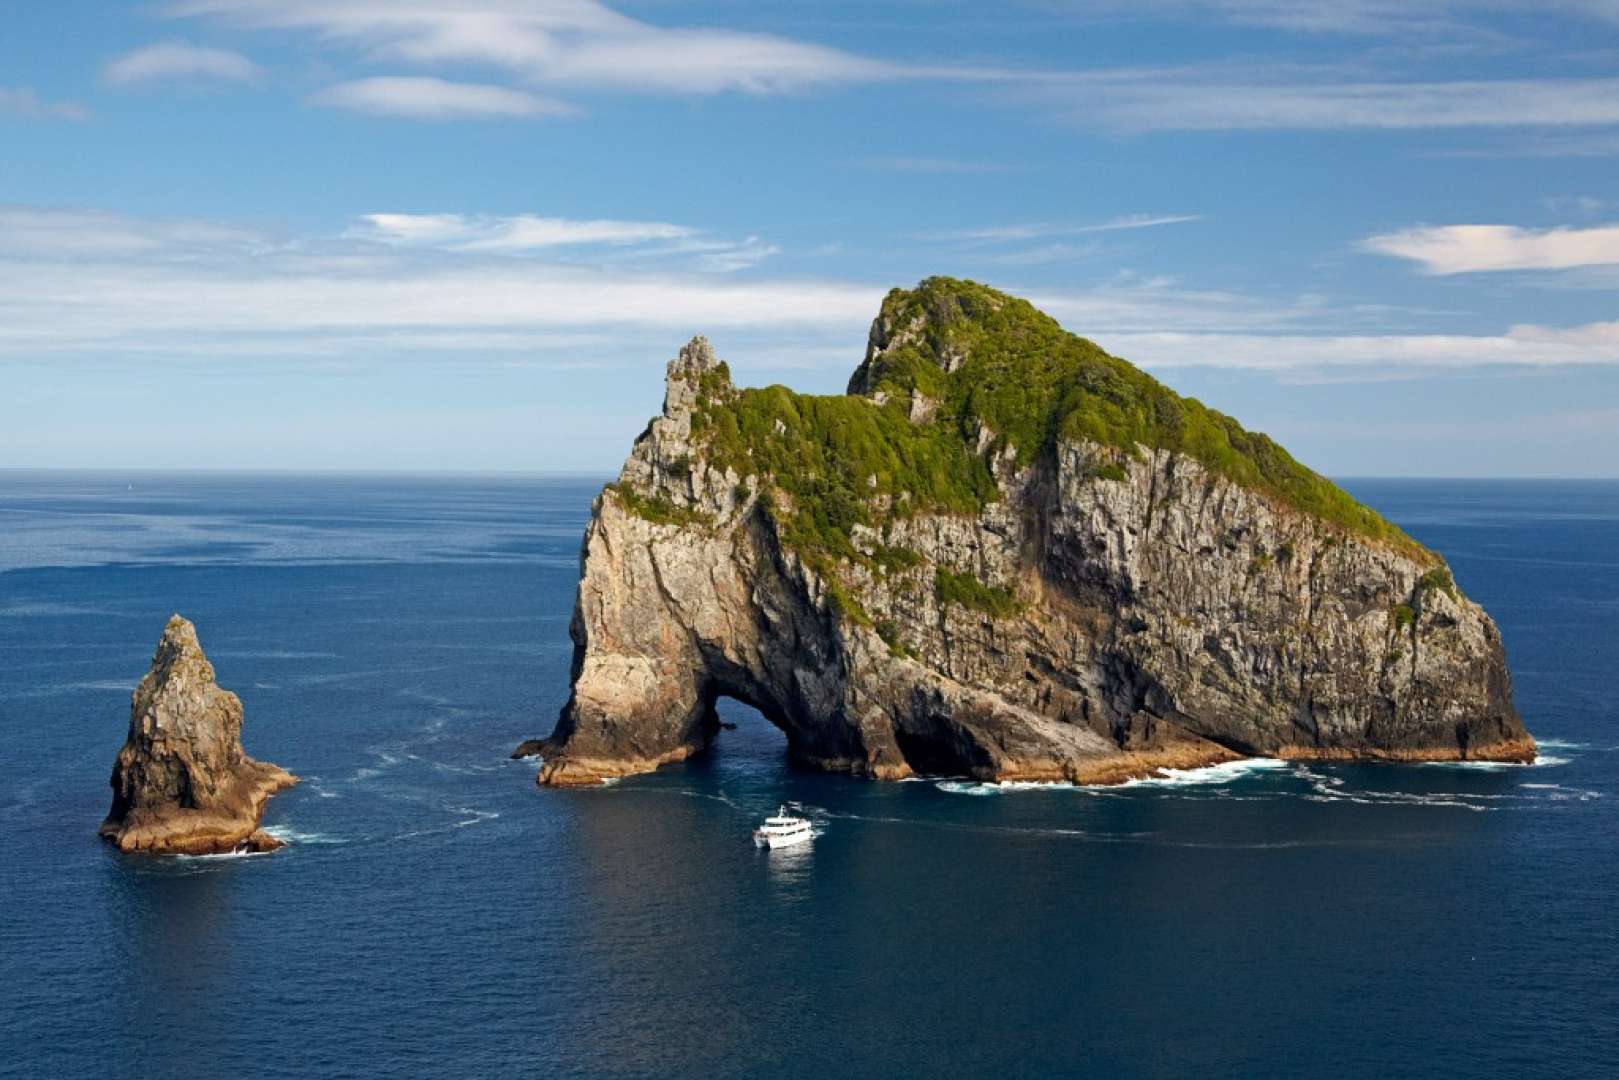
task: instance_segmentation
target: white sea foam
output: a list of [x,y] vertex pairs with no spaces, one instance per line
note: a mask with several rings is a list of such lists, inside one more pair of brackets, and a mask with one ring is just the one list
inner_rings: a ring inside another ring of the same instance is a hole
[[311,832],[307,833],[298,831],[288,824],[266,826],[263,831],[276,839],[288,844],[332,845],[348,843],[345,838],[321,833]]
[[1288,764],[1282,760],[1267,758],[1247,758],[1193,769],[1162,769],[1154,776],[1129,780],[1118,786],[1127,788],[1153,786],[1217,785],[1232,782],[1250,774],[1271,772],[1288,769]]
[[485,821],[497,819],[501,816],[499,812],[478,810],[474,808],[450,808],[455,812],[469,814],[473,816],[454,822],[452,827],[459,828],[477,824]]
[[[1568,764],[1571,758],[1563,756],[1541,753],[1531,762],[1469,761],[1433,761],[1416,763],[1425,768],[1457,769],[1484,772],[1498,772],[1516,769],[1554,767]],[[1546,740],[1539,743],[1540,749],[1580,749],[1583,745],[1553,740]]]
[[986,782],[962,780],[938,780],[934,782],[937,789],[948,793],[981,796],[999,795],[1020,791],[1041,790],[1045,791],[1058,790],[1078,790],[1075,785],[1064,781],[1012,781]]
[[937,789],[948,793],[981,796],[1003,794],[999,785],[995,784],[969,781],[949,780],[934,781]]
[[371,766],[364,766],[356,770],[353,776],[349,778],[349,783],[357,783],[372,779],[380,775],[385,771],[402,763],[404,759],[397,754],[388,750],[372,748],[368,751],[377,759],[378,763]]
[[1153,776],[1128,780],[1115,785],[1078,785],[1065,781],[1013,781],[985,782],[961,780],[937,780],[934,785],[940,790],[951,793],[978,796],[998,795],[1021,791],[1072,791],[1087,794],[1102,794],[1123,789],[1146,787],[1171,787],[1227,784],[1248,775],[1287,769],[1287,763],[1276,759],[1250,758],[1191,769],[1161,769]]
[[1498,808],[1488,804],[1505,796],[1440,792],[1390,792],[1349,788],[1346,778],[1316,772],[1306,767],[1298,766],[1293,769],[1295,775],[1310,782],[1312,793],[1302,796],[1308,801],[1332,803],[1344,802],[1362,805],[1411,805],[1449,807],[1481,812]]
[[178,860],[189,861],[219,861],[252,858],[270,855],[272,851],[234,851],[228,852],[205,854],[178,854],[173,857]]

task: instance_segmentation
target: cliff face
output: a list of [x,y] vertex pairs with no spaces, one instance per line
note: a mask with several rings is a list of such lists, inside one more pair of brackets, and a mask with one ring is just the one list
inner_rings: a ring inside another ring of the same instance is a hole
[[176,614],[168,621],[150,670],[133,693],[129,734],[112,772],[113,804],[99,833],[122,850],[167,854],[199,854],[272,850],[282,843],[257,828],[269,795],[296,782],[296,778],[276,766],[247,758],[239,741],[244,712],[238,696],[216,685],[215,675],[190,622]]
[[583,544],[571,696],[551,737],[518,748],[544,755],[541,783],[574,784],[648,770],[703,749],[718,729],[713,703],[724,695],[752,704],[785,731],[792,754],[806,764],[887,779],[920,773],[1101,782],[1255,753],[1291,758],[1532,760],[1536,749],[1514,709],[1500,638],[1491,618],[1456,589],[1444,562],[1274,446],[1059,328],[1022,302],[969,283],[935,279],[888,297],[846,398],[810,398],[777,388],[738,391],[704,339],[693,340],[669,366],[664,411],[637,441],[618,481],[599,496]]

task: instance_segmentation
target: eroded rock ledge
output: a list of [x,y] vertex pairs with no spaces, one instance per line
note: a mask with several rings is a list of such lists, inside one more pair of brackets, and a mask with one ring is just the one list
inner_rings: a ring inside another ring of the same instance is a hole
[[1537,749],[1516,712],[1499,633],[1487,614],[1458,590],[1442,560],[1274,446],[1059,328],[1023,302],[966,282],[932,279],[886,300],[847,397],[811,398],[781,389],[737,390],[705,339],[695,338],[668,367],[665,408],[637,441],[619,479],[599,496],[583,542],[571,696],[551,736],[517,749],[542,755],[541,784],[580,784],[650,770],[703,750],[718,730],[715,701],[725,695],[753,705],[785,731],[793,757],[810,766],[887,779],[921,773],[1096,783],[1253,755],[1332,760],[1532,760]]
[[133,694],[128,738],[116,759],[111,779],[113,803],[99,834],[122,850],[162,854],[202,854],[273,850],[283,844],[258,827],[267,801],[273,793],[296,783],[296,778],[279,767],[246,757],[240,739],[244,711],[237,695],[216,685],[214,669],[202,650],[193,624],[176,614],[168,622],[149,671]]

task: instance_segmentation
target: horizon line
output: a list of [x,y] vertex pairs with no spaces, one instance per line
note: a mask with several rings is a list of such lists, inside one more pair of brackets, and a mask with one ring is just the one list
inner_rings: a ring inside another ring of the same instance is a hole
[[[453,468],[444,469],[414,468],[339,468],[264,466],[94,466],[71,465],[23,466],[0,465],[0,474],[21,473],[66,473],[134,476],[142,475],[197,476],[258,476],[444,478],[471,478],[612,480],[620,470]],[[1332,481],[1383,480],[1532,482],[1619,482],[1619,475],[1582,475],[1519,474],[1515,475],[1453,474],[1319,473]]]

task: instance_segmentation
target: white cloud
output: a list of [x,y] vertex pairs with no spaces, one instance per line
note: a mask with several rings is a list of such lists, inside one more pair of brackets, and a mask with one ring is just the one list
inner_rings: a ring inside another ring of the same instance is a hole
[[832,48],[775,36],[716,29],[661,28],[620,14],[592,0],[181,0],[167,9],[174,16],[215,16],[245,27],[307,30],[330,42],[360,48],[371,58],[430,65],[477,63],[504,68],[536,84],[707,94],[730,90],[754,93],[791,91],[819,85],[869,81],[898,74],[897,67]]
[[566,85],[708,94],[729,90],[758,94],[788,92],[822,85],[866,82],[900,75],[897,66],[856,56],[834,49],[761,35],[709,30],[663,30],[646,27],[630,32],[576,42],[530,74],[534,79]]
[[[684,253],[659,272],[618,262],[637,246],[604,239],[567,245],[574,261],[546,258],[547,247],[522,257],[454,247],[500,219],[465,215],[373,215],[362,230],[335,237],[276,237],[219,223],[135,219],[104,212],[0,208],[0,362],[39,362],[52,357],[109,364],[237,358],[263,363],[370,364],[400,356],[461,364],[472,354],[499,354],[527,362],[532,353],[566,350],[568,363],[584,363],[710,331],[727,333],[747,354],[808,363],[839,342],[857,342],[890,284],[819,278],[722,279],[700,271],[735,268],[759,243],[714,240],[700,234],[645,241],[647,247]],[[1205,367],[1356,378],[1453,370],[1619,365],[1619,322],[1557,328],[1530,324],[1485,334],[1341,333],[1323,323],[1342,316],[1312,296],[1281,304],[1241,293],[1186,288],[1166,279],[1124,276],[1095,288],[1031,294],[1030,300],[1070,327],[1134,362],[1157,368]],[[836,366],[853,366],[858,349],[851,347]]]
[[403,262],[370,272],[283,273],[274,260],[220,267],[177,264],[0,264],[0,352],[14,356],[34,351],[160,351],[166,341],[212,343],[219,352],[230,353],[238,346],[278,342],[294,357],[309,345],[356,333],[447,331],[542,331],[596,327],[661,328],[676,336],[711,328],[864,325],[882,298],[883,288],[842,283],[783,280],[739,284],[735,279],[632,273],[526,262],[421,266]]
[[765,242],[758,237],[750,236],[738,243],[718,242],[689,242],[684,246],[685,250],[694,253],[697,267],[705,272],[716,273],[730,273],[750,268],[781,252],[779,246]]
[[987,262],[1003,266],[1037,266],[1063,262],[1069,262],[1094,257],[1104,250],[1100,244],[1081,244],[1053,243],[1020,250],[981,256]]
[[1125,216],[1101,223],[1078,225],[1044,223],[1018,224],[936,232],[920,235],[916,239],[952,241],[1016,241],[1140,229],[1200,221],[1203,215],[1153,215],[1138,214]]
[[1516,326],[1499,335],[1411,334],[1365,335],[1122,333],[1097,335],[1098,343],[1141,365],[1159,368],[1207,367],[1277,372],[1317,369],[1370,369],[1393,371],[1476,368],[1619,365],[1619,324],[1595,324],[1563,330],[1530,325]]
[[430,77],[378,76],[340,83],[312,94],[308,99],[312,104],[341,108],[369,114],[431,120],[523,118],[571,115],[575,110],[567,104],[519,90],[496,86],[456,82]]
[[519,252],[563,246],[598,244],[626,244],[685,239],[696,235],[696,229],[662,222],[597,219],[580,220],[530,215],[496,217],[449,214],[420,215],[381,213],[365,215],[366,228],[354,231],[354,235],[390,243],[435,245],[461,251]]
[[139,48],[120,57],[107,65],[102,72],[103,80],[116,85],[126,85],[167,78],[185,78],[206,77],[238,82],[254,82],[263,75],[263,70],[247,57],[232,51],[198,46],[185,41],[170,41]]
[[165,250],[182,251],[195,256],[226,249],[245,250],[266,247],[270,242],[264,234],[250,229],[192,220],[137,218],[94,210],[62,209],[0,204],[0,256],[41,256],[51,258],[132,255]]
[[32,88],[0,86],[0,116],[10,115],[27,119],[65,119],[79,121],[88,120],[89,113],[84,107],[72,102],[49,102],[42,100]]
[[1459,158],[1513,158],[1610,157],[1619,156],[1619,135],[1607,131],[1572,135],[1545,135],[1527,136],[1498,141],[1494,145],[1459,148],[1438,152],[1433,156]]
[[747,269],[780,252],[779,247],[752,236],[736,241],[706,235],[699,229],[665,222],[606,219],[573,219],[527,215],[503,217],[478,215],[381,213],[366,215],[344,235],[350,238],[404,247],[427,247],[468,254],[531,255],[565,249],[623,249],[591,251],[598,264],[649,263],[682,259],[703,272],[727,273]]
[[1371,237],[1361,242],[1363,250],[1418,262],[1426,272],[1438,275],[1479,272],[1521,270],[1555,270],[1619,264],[1619,225],[1538,230],[1502,225],[1459,225],[1415,228]]
[[1619,322],[1599,322],[1571,328],[1551,328],[1529,324],[1514,327],[1511,332],[1513,337],[1526,342],[1552,346],[1565,346],[1619,352]]
[[[509,76],[519,87],[687,94],[776,93],[895,80],[944,80],[999,87],[1002,96],[1055,108],[1073,123],[1115,131],[1400,129],[1516,127],[1549,129],[1619,125],[1619,79],[1590,78],[1411,81],[1366,78],[1365,60],[1352,67],[1222,64],[1174,68],[1061,71],[951,63],[917,64],[888,60],[776,35],[697,27],[664,27],[621,14],[598,0],[172,0],[165,10],[174,17],[207,17],[245,28],[301,31],[374,62],[492,67]],[[1271,0],[1072,0],[1068,10],[1079,15],[1171,16],[1210,15],[1231,21],[1310,31],[1347,31],[1400,35],[1427,26],[1450,27],[1470,8],[1540,13],[1550,4],[1563,14],[1619,15],[1612,0]],[[883,167],[906,171],[969,171],[946,159],[890,158]],[[355,87],[341,92],[375,109],[403,115],[439,115],[427,109],[378,108],[379,88]]]
[[1342,33],[1382,36],[1401,36],[1416,32],[1454,32],[1468,28],[1478,16],[1498,13],[1529,12],[1539,16],[1556,15],[1586,16],[1613,21],[1619,18],[1619,6],[1611,0],[1073,0],[1069,9],[1097,15],[1190,17],[1207,16],[1242,25],[1267,27],[1311,34]]
[[[271,239],[249,230],[207,222],[155,221],[99,212],[0,207],[0,355],[14,359],[43,354],[327,357],[346,348],[371,352],[388,348],[449,352],[475,341],[483,348],[531,348],[591,331],[614,335],[654,327],[677,334],[712,328],[862,327],[876,309],[884,288],[846,282],[781,279],[741,284],[710,275],[751,265],[776,249],[753,238],[734,243],[662,223],[483,218],[459,215],[374,215],[345,236]],[[521,234],[506,225],[543,222],[544,243],[598,250],[600,259],[563,262],[511,257],[497,245]],[[640,240],[664,268],[659,273],[615,264],[614,253]],[[495,246],[467,247],[491,239]]]
[[1619,124],[1619,78],[1434,81],[1344,81],[1336,71],[1294,71],[1275,77],[1211,68],[1162,71],[1123,69],[1065,77],[1053,75],[1036,88],[1036,96],[1060,103],[1068,120],[1080,125],[1127,131],[1300,130],[1598,126]]
[[1035,291],[1026,295],[1030,302],[1075,332],[1087,336],[1149,333],[1163,331],[1211,334],[1278,332],[1310,325],[1319,315],[1318,305],[1310,298],[1282,303],[1228,290],[1188,288],[1168,277],[1148,277],[1126,273],[1089,289],[1054,292]]

